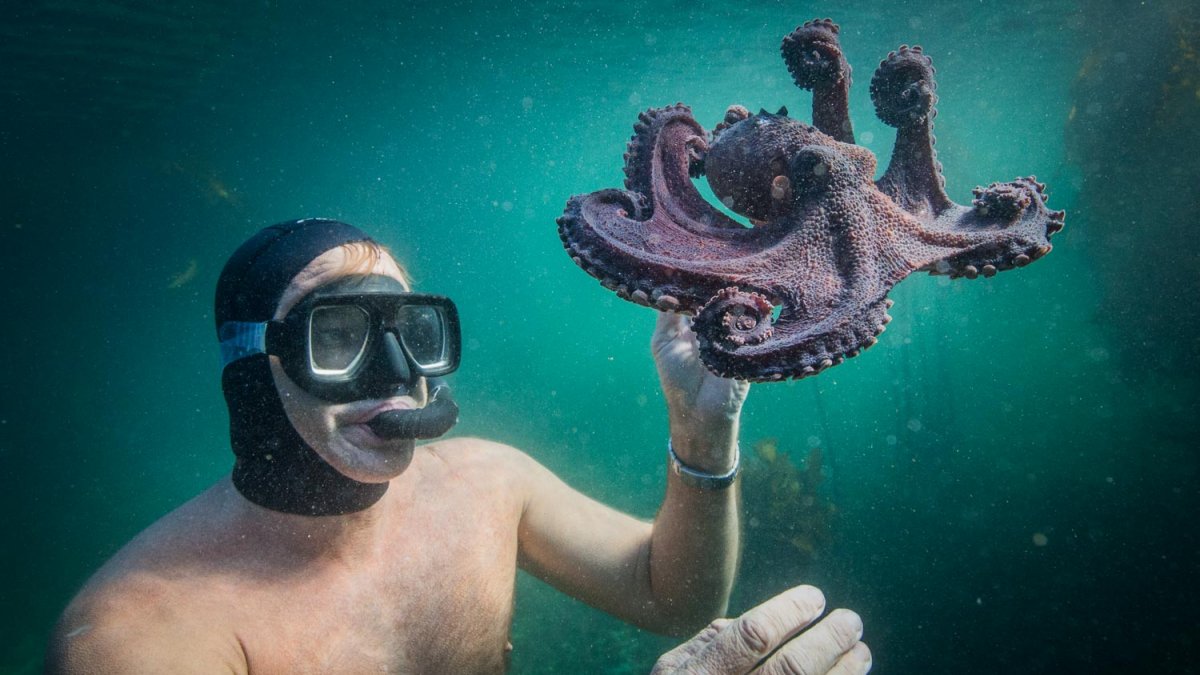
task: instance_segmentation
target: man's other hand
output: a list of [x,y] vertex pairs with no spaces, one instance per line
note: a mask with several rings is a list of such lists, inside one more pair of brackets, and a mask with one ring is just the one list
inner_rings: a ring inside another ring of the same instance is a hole
[[770,675],[861,675],[870,671],[872,660],[869,648],[861,641],[863,626],[858,614],[844,609],[835,610],[817,623],[825,608],[825,598],[819,590],[811,586],[799,586],[772,598],[735,619],[718,619],[689,641],[662,656],[655,665],[651,675],[701,674],[718,675],[752,673]]

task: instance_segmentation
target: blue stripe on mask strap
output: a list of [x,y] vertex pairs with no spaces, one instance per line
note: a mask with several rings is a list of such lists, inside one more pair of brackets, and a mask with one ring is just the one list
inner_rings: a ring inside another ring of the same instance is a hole
[[218,332],[222,365],[222,369],[231,363],[242,358],[256,354],[266,354],[265,341],[267,322],[251,322],[229,321],[222,324]]

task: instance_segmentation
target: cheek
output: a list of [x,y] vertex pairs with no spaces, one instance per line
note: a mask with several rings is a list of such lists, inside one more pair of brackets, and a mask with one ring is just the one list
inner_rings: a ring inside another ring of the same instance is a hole
[[306,392],[288,377],[279,363],[277,357],[271,356],[271,369],[275,384],[284,409],[290,422],[305,441],[311,445],[323,444],[328,441],[332,428],[332,416],[327,405]]

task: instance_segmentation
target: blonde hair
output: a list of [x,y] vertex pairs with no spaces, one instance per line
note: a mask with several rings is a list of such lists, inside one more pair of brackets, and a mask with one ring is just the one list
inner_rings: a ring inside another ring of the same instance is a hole
[[[334,271],[333,277],[348,275],[364,275],[371,274],[377,264],[385,254],[395,267],[401,280],[408,289],[412,288],[412,279],[407,271],[395,258],[387,248],[372,241],[360,241],[343,244],[338,247],[345,253],[339,265]],[[307,266],[297,277],[293,279],[283,293],[276,309],[276,316],[282,316],[285,309],[289,311],[300,298],[297,294],[299,288],[305,284],[304,275],[317,273]],[[327,274],[329,270],[321,270],[321,274]]]
[[355,274],[369,274],[384,255],[389,256],[395,264],[405,285],[412,288],[412,277],[406,269],[395,257],[387,247],[372,241],[365,241],[351,242],[340,246],[347,253],[337,273],[346,275]]

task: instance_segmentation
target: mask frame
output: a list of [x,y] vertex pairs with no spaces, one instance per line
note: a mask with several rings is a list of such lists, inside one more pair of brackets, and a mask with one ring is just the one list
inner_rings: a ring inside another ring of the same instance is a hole
[[[288,376],[306,391],[326,401],[342,403],[365,399],[388,398],[415,386],[420,378],[440,377],[454,372],[461,362],[461,330],[456,306],[447,296],[408,292],[398,280],[384,275],[356,275],[340,279],[313,290],[292,308],[282,320],[267,322],[264,343],[266,353],[277,356]],[[337,372],[318,372],[314,367],[311,343],[312,316],[315,309],[353,305],[367,314],[366,336],[361,355],[348,367]],[[433,307],[441,320],[442,358],[434,363],[423,363],[414,357],[408,342],[413,339],[397,321],[401,307]]]

